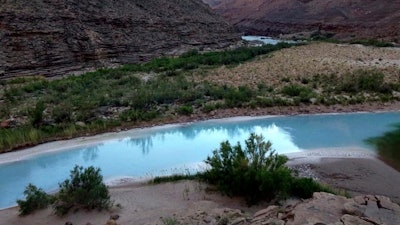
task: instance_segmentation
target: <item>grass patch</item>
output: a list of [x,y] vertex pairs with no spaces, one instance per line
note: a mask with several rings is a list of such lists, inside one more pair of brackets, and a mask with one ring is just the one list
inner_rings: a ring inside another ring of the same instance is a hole
[[200,175],[198,174],[173,174],[175,175],[167,176],[158,176],[152,179],[149,183],[152,184],[157,184],[170,182],[174,182],[184,180],[195,180],[200,178]]

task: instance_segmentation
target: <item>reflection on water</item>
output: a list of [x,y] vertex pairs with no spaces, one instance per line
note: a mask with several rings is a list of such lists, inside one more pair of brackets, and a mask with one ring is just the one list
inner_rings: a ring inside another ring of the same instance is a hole
[[367,142],[368,143],[376,147],[377,150],[380,158],[387,163],[400,172],[400,123],[396,124],[391,128],[392,130],[386,132],[380,136],[374,137],[372,137],[366,140]]
[[100,144],[82,147],[64,151],[40,155],[18,162],[0,165],[0,177],[5,179],[0,179],[0,208],[15,204],[16,198],[21,198],[24,189],[28,183],[32,183],[46,190],[57,190],[57,184],[69,176],[69,172],[75,165],[100,167],[105,180],[115,177],[129,177],[140,178],[146,176],[165,175],[178,172],[196,171],[202,169],[204,165],[200,164],[213,150],[217,149],[222,141],[228,140],[233,144],[244,141],[253,132],[260,134],[272,142],[272,148],[279,153],[286,153],[304,151],[308,149],[338,147],[368,147],[362,142],[366,138],[379,135],[390,129],[388,125],[400,121],[399,113],[371,113],[367,114],[325,115],[280,117],[233,120],[208,121],[178,126],[169,126],[157,128],[133,130],[126,133],[126,138],[115,140],[106,141]]
[[88,147],[83,150],[83,157],[84,161],[88,162],[89,161],[94,161],[96,160],[98,156],[98,151],[99,153],[100,149],[99,147],[103,145],[101,142],[100,144],[93,146]]
[[126,143],[132,147],[137,147],[141,149],[142,149],[142,154],[148,154],[153,147],[153,139],[150,135],[149,137],[133,138],[128,138]]

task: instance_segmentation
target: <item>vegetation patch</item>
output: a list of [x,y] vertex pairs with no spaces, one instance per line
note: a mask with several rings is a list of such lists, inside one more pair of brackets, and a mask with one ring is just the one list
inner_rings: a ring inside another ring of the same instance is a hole
[[38,188],[32,184],[29,184],[26,188],[24,192],[25,198],[25,200],[17,200],[17,203],[19,207],[19,212],[21,216],[26,215],[31,213],[36,210],[46,208],[55,201],[55,200],[54,196],[49,195],[45,192],[42,189]]
[[378,70],[355,70],[343,75],[333,74],[309,74],[297,77],[282,76],[278,81],[251,79],[251,75],[244,74],[239,84],[231,83],[231,77],[223,75],[210,79],[216,70],[215,66],[228,65],[234,66],[261,55],[292,46],[284,43],[273,46],[249,47],[217,52],[200,53],[196,51],[191,51],[179,57],[160,58],[144,64],[126,65],[116,69],[103,69],[78,76],[72,76],[56,80],[47,80],[43,77],[19,78],[0,81],[0,153],[49,141],[99,133],[115,129],[128,128],[154,121],[160,122],[183,115],[190,116],[222,109],[237,108],[258,108],[280,106],[293,106],[313,104],[319,105],[350,104],[357,104],[375,101],[387,102],[399,100],[400,84]]
[[20,215],[26,215],[36,210],[46,208],[50,205],[53,205],[56,215],[63,215],[68,213],[71,208],[83,208],[88,210],[99,209],[97,210],[108,209],[113,205],[110,199],[109,193],[107,188],[103,182],[103,178],[99,168],[89,167],[84,169],[83,167],[75,166],[70,174],[70,178],[59,184],[60,189],[58,193],[54,195],[47,194],[42,190],[31,184],[26,187],[25,193],[25,200],[16,200],[19,207]]
[[228,141],[222,143],[219,149],[214,151],[212,156],[209,156],[205,162],[211,167],[201,175],[208,182],[217,186],[222,192],[231,196],[244,196],[249,204],[253,204],[263,200],[281,199],[286,197],[293,196],[304,198],[310,198],[314,192],[321,191],[330,191],[323,186],[309,178],[303,178],[295,177],[292,172],[285,164],[288,160],[286,156],[276,154],[271,148],[271,144],[268,140],[266,143],[261,135],[251,134],[249,138],[245,141],[245,148],[239,143],[233,147]]

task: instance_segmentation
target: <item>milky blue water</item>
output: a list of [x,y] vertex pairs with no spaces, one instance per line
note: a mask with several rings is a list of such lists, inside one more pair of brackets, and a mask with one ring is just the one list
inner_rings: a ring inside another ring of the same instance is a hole
[[390,125],[394,123],[400,123],[400,113],[396,112],[388,113],[366,113],[331,115],[311,115],[282,117],[217,120],[194,123],[180,126],[166,126],[155,129],[140,129],[129,132],[127,137],[115,140],[108,140],[99,144],[39,155],[13,163],[0,164],[0,208],[15,205],[16,199],[23,198],[23,191],[29,182],[48,191],[57,190],[58,183],[69,177],[69,172],[76,164],[86,167],[91,166],[100,167],[105,180],[120,177],[130,177],[137,178],[169,174],[177,172],[194,171],[204,168],[199,164],[218,147],[222,141],[228,140],[234,143],[248,138],[250,133],[254,132],[262,135],[273,143],[272,147],[279,153],[289,153],[321,148],[354,147],[364,148],[368,151],[374,151],[371,147],[364,144],[363,140],[369,137],[377,136],[391,129]]
[[281,42],[294,43],[296,42],[292,41],[289,41],[276,39],[264,36],[242,36],[242,39],[248,41],[259,41],[265,43],[263,44],[268,44],[275,45]]

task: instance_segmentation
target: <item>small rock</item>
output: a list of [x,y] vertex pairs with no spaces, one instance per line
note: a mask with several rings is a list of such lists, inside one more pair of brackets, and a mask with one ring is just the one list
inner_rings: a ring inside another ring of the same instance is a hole
[[85,127],[87,125],[85,123],[81,121],[78,121],[74,124],[81,127]]
[[230,220],[226,217],[223,217],[218,221],[217,225],[228,225],[229,221]]
[[114,214],[110,216],[110,220],[118,220],[120,216],[118,214]]
[[361,205],[366,205],[367,203],[367,201],[366,201],[364,196],[357,196],[352,199],[358,204]]
[[375,224],[366,221],[358,217],[346,214],[341,217],[341,220],[344,225],[373,225]]
[[11,127],[10,122],[7,120],[3,121],[0,123],[0,128],[7,128]]
[[394,211],[400,214],[400,206],[392,202],[389,197],[383,196],[376,196],[376,198],[378,201],[378,207]]
[[109,219],[105,225],[118,225],[115,220],[111,220],[113,219],[110,220]]
[[274,206],[269,206],[265,209],[259,211],[254,214],[254,218],[253,221],[255,221],[259,220],[263,218],[267,218],[276,217],[278,213],[279,208],[280,207],[272,205]]
[[244,217],[240,217],[235,219],[229,224],[231,225],[235,225],[244,224],[246,220]]
[[358,204],[355,202],[348,202],[344,204],[344,208],[343,212],[346,214],[348,214],[360,217],[365,216],[366,207],[367,206]]
[[67,225],[73,225],[73,223],[69,221],[68,221],[64,224]]

